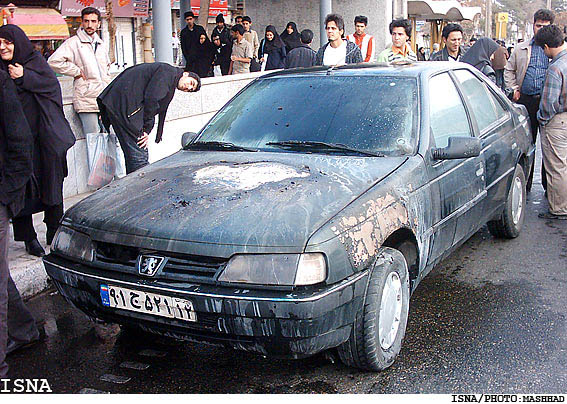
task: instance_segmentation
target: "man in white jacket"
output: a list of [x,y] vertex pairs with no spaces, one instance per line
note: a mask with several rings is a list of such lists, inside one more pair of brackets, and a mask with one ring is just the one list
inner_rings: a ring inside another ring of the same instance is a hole
[[108,55],[108,49],[97,33],[101,23],[101,14],[96,8],[88,7],[81,11],[82,22],[77,34],[64,42],[51,56],[48,60],[49,65],[56,73],[74,77],[74,86],[73,105],[80,118],[84,134],[100,132],[98,113],[99,111],[96,98],[101,93],[111,80],[109,72],[110,62]]

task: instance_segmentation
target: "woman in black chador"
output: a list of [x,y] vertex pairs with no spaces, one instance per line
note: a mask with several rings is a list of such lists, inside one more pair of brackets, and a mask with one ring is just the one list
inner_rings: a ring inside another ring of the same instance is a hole
[[37,239],[37,235],[33,227],[32,214],[43,211],[47,230],[47,243],[50,245],[63,213],[63,181],[67,174],[66,152],[75,142],[74,135],[64,115],[60,85],[55,75],[42,55],[36,51],[27,36],[17,25],[5,25],[0,28],[0,68],[7,72],[16,85],[19,98],[34,139],[33,156],[33,175],[26,187],[25,208],[13,219],[14,237],[16,241],[24,241],[29,254],[40,256],[45,253]]
[[273,25],[266,26],[265,37],[260,43],[259,57],[262,64],[267,56],[267,60],[265,70],[281,69],[285,68],[286,48],[284,43],[281,39]]
[[212,66],[215,55],[215,48],[205,33],[201,34],[199,39],[199,43],[196,50],[197,56],[195,67],[195,73],[201,78],[207,77],[211,76]]
[[286,47],[286,53],[289,53],[293,49],[302,46],[300,38],[300,33],[295,22],[288,22],[285,30],[281,33],[280,38],[284,43]]

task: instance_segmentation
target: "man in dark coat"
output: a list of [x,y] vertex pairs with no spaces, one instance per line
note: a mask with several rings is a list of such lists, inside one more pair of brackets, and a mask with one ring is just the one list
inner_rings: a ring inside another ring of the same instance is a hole
[[64,115],[61,88],[55,74],[43,56],[35,50],[31,42],[20,27],[8,24],[0,27],[0,39],[5,43],[0,50],[1,63],[0,68],[9,74],[16,86],[19,100],[22,105],[25,116],[34,138],[32,177],[27,186],[26,203],[20,214],[12,219],[15,241],[25,241],[26,250],[30,255],[42,256],[44,251],[38,240],[33,225],[32,214],[43,211],[47,232],[47,244],[50,244],[63,214],[63,182],[67,174],[66,154],[75,142],[75,137]]
[[431,55],[429,61],[460,61],[460,59],[463,54],[463,50],[461,46],[463,38],[463,28],[458,24],[454,23],[450,23],[443,28],[442,35],[443,41],[445,45],[443,49]]
[[316,55],[316,60],[315,65],[320,66],[325,65],[330,66],[363,63],[362,55],[359,47],[354,43],[344,39],[344,21],[343,17],[337,14],[328,14],[325,20],[325,25],[327,36],[329,41],[319,49]]
[[193,11],[189,11],[184,14],[184,16],[187,26],[181,30],[180,37],[182,52],[186,62],[186,66],[185,70],[195,72],[195,66],[197,59],[198,46],[201,34],[206,34],[205,30],[202,26],[195,24],[195,17]]
[[219,36],[220,40],[222,44],[228,45],[232,43],[232,36],[229,31],[229,28],[226,26],[223,14],[219,13],[216,18],[216,25],[211,34],[211,39],[215,37],[215,36]]
[[316,53],[310,46],[313,39],[313,32],[308,29],[301,31],[300,37],[302,45],[296,48],[292,49],[286,58],[285,65],[286,69],[292,68],[303,67],[311,67],[315,65],[316,59]]
[[39,340],[39,333],[33,317],[26,308],[10,275],[8,264],[9,219],[19,212],[23,208],[25,201],[25,189],[32,173],[32,162],[33,138],[17,95],[16,87],[6,72],[0,70],[0,379],[7,378],[8,366],[4,360],[7,354],[24,345]]
[[125,156],[126,170],[128,174],[137,170],[148,164],[148,153],[147,148],[149,135],[155,123],[155,114],[159,115],[156,143],[161,141],[166,112],[173,97],[176,89],[186,92],[199,91],[201,83],[199,76],[193,73],[183,71],[166,63],[147,63],[130,67],[123,72],[110,83],[97,99],[103,123],[108,130],[111,124],[116,133]]

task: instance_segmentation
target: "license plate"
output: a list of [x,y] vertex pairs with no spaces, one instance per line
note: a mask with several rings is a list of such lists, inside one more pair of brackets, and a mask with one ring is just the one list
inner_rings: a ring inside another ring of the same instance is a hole
[[100,294],[102,304],[107,307],[132,311],[188,321],[196,322],[197,318],[191,301],[174,297],[161,295],[109,285],[100,285]]

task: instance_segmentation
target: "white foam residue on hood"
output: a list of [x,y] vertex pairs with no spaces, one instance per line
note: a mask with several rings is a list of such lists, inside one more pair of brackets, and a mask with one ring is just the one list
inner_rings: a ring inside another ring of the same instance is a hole
[[294,178],[308,177],[310,172],[299,171],[293,167],[278,163],[271,163],[263,162],[259,163],[244,164],[232,166],[228,165],[215,165],[197,170],[194,175],[194,182],[201,185],[216,184],[229,188],[241,190],[252,190],[264,184],[279,182],[287,179]]

